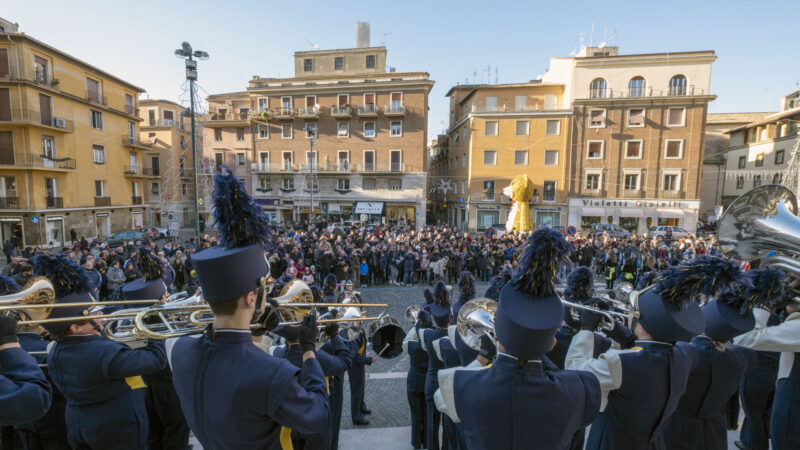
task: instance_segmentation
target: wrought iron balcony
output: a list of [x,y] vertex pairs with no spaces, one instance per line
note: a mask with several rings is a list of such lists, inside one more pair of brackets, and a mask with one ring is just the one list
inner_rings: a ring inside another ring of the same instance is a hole
[[389,105],[385,105],[384,110],[384,114],[387,116],[404,116],[406,112],[405,106],[401,104],[391,104]]
[[359,105],[357,109],[357,114],[362,117],[377,117],[378,113],[376,106],[372,104]]
[[46,207],[49,208],[63,208],[63,197],[46,197]]
[[74,121],[56,117],[52,114],[48,115],[42,115],[39,111],[28,109],[12,109],[10,110],[0,111],[0,123],[7,122],[46,127],[52,129],[59,131],[71,133],[74,131]]
[[95,197],[95,206],[109,206],[111,205],[111,201],[110,197]]
[[0,209],[19,209],[19,197],[0,197]]
[[137,205],[141,205],[143,202],[143,198],[140,196],[132,196],[132,204]]
[[348,106],[335,106],[331,108],[331,116],[339,118],[344,118],[352,116],[352,108]]

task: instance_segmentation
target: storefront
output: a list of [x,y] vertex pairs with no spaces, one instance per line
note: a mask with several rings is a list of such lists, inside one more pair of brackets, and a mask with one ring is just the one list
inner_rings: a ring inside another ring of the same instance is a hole
[[280,199],[265,199],[257,198],[253,200],[259,205],[263,210],[265,214],[270,222],[277,222],[279,215],[279,210],[277,209],[280,205]]
[[386,204],[386,217],[387,223],[391,223],[395,222],[400,225],[415,224],[415,217],[416,209],[414,205],[394,204]]
[[495,224],[499,224],[500,216],[499,206],[480,206],[480,204],[477,208],[477,230],[482,231],[490,227]]
[[0,217],[0,238],[3,243],[6,241],[16,242],[19,246],[24,246],[23,237],[23,223],[21,217]]
[[133,210],[132,213],[132,226],[134,229],[138,229],[142,227],[143,227],[143,212],[140,210]]
[[670,225],[683,227],[690,231],[694,229],[699,214],[700,200],[673,200],[651,199],[635,200],[625,199],[572,198],[569,200],[568,225],[573,225],[584,231],[589,231],[594,224],[605,223],[616,224],[632,233],[641,234],[647,231],[650,227],[658,225]]
[[541,226],[553,227],[562,225],[561,220],[562,206],[557,206],[555,207],[535,207],[534,211],[535,213],[535,218],[534,223],[536,228],[543,227]]

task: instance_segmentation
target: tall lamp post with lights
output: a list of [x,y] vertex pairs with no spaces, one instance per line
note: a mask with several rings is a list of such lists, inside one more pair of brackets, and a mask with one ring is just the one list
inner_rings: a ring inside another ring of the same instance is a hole
[[194,83],[197,79],[197,62],[194,58],[198,60],[205,60],[209,58],[208,52],[198,50],[193,51],[191,45],[187,42],[183,42],[181,48],[175,50],[174,54],[180,58],[185,58],[186,79],[190,85],[190,108],[189,113],[191,120],[192,160],[194,207],[195,246],[199,245],[200,241],[199,236],[199,216],[197,186],[196,142],[195,133],[195,117],[194,90]]

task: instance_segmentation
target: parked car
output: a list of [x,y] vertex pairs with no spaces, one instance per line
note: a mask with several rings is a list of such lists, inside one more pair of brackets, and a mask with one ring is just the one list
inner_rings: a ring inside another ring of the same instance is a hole
[[685,229],[681,227],[673,226],[653,226],[648,230],[647,237],[651,238],[655,237],[659,240],[664,239],[668,233],[668,229],[671,229],[673,239],[680,239],[688,237],[693,237],[692,234]]
[[152,239],[164,239],[169,236],[169,232],[168,228],[164,227],[144,227],[139,230]]
[[105,240],[110,247],[114,247],[122,245],[122,241],[132,241],[136,244],[136,241],[142,241],[146,236],[144,232],[138,231],[124,231],[111,235]]
[[632,234],[626,230],[618,225],[614,224],[593,224],[590,234],[594,237],[599,237],[603,235],[603,233],[608,233],[609,236],[613,238],[629,238]]

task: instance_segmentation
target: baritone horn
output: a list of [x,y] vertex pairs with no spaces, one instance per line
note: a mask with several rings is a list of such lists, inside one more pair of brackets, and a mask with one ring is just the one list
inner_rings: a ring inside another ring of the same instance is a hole
[[496,301],[488,298],[476,298],[465,303],[461,308],[457,316],[457,331],[464,342],[473,350],[480,351],[480,340],[482,336],[488,336],[494,340],[494,321],[498,305]]

